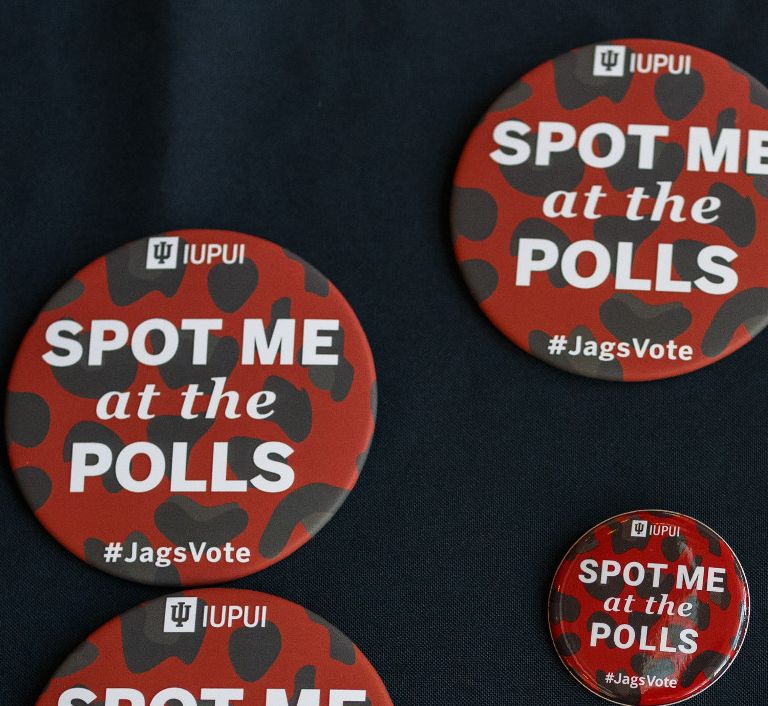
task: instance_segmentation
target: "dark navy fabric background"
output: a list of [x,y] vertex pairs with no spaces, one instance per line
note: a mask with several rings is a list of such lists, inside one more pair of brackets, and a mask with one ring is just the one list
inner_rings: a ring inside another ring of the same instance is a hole
[[[235,585],[274,593],[309,607],[346,632],[377,667],[398,706],[497,705],[589,706],[600,702],[570,679],[550,645],[545,618],[548,584],[563,553],[582,532],[611,515],[636,508],[666,508],[690,514],[719,530],[740,556],[752,588],[753,620],[741,655],[724,678],[694,702],[699,706],[762,706],[768,692],[768,580],[766,503],[767,333],[723,362],[681,378],[647,384],[613,384],[568,376],[526,355],[497,333],[472,301],[453,261],[446,215],[452,172],[470,129],[501,90],[539,63],[578,45],[627,35],[685,41],[719,53],[768,83],[768,26],[764,1],[667,2],[488,1],[80,2],[55,0],[0,5],[0,252],[2,293],[0,370],[4,380],[21,337],[46,299],[84,264],[127,241],[168,229],[203,227],[232,229],[266,237],[300,254],[332,279],[356,309],[373,347],[380,383],[379,424],[363,477],[341,511],[313,541],[280,564]],[[32,705],[53,671],[71,650],[105,620],[162,591],[112,578],[87,567],[48,537],[24,505],[4,458],[0,481],[0,705]]]

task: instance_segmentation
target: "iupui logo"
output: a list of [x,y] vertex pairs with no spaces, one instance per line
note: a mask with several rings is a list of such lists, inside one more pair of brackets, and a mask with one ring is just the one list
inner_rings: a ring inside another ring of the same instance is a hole
[[690,54],[652,53],[633,52],[628,54],[627,47],[622,45],[596,45],[594,54],[593,75],[597,77],[623,77],[627,72],[631,74],[659,74],[665,71],[671,74],[690,74],[691,70],[692,58]]
[[660,536],[675,537],[680,535],[680,527],[674,524],[658,522],[659,523],[650,523],[645,520],[630,520],[631,524],[630,532],[630,536],[634,538],[645,538],[649,536]]
[[173,236],[156,236],[148,238],[148,242],[146,258],[146,270],[155,270],[175,269],[179,263],[192,265],[209,264],[219,261],[224,264],[243,264],[245,259],[245,245],[241,243],[185,243],[180,248],[180,238]]
[[200,611],[198,598],[174,597],[166,598],[163,631],[167,633],[192,633],[198,628],[232,628],[236,626],[248,628],[265,628],[267,623],[267,605],[214,605],[202,604]]

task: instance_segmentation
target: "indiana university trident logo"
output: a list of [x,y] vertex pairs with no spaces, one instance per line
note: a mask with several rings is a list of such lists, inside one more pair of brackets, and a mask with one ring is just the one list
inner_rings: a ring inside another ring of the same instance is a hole
[[157,263],[161,265],[170,257],[172,250],[170,242],[164,240],[156,241],[153,247],[154,258]]
[[197,620],[197,598],[173,597],[168,597],[165,604],[164,633],[172,632],[191,633],[195,631]]
[[609,50],[602,53],[601,60],[601,65],[606,71],[610,72],[617,66],[618,62],[618,53],[614,50]]
[[146,259],[146,270],[169,269],[175,269],[177,265],[179,246],[179,241],[178,237],[172,237],[156,236],[148,239]]
[[593,76],[624,76],[625,70],[626,47],[619,45],[596,45],[595,48],[593,71]]
[[183,603],[179,602],[179,603],[172,604],[171,615],[172,620],[178,628],[182,628],[189,618],[191,607],[188,603]]
[[631,526],[631,537],[644,538],[648,536],[648,522],[643,520],[633,520]]

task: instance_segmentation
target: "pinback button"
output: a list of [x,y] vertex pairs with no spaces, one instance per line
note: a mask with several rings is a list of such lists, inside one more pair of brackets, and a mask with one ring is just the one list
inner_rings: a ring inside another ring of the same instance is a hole
[[319,706],[391,706],[392,702],[377,672],[349,639],[323,619],[293,603],[263,593],[231,589],[209,589],[176,594],[148,602],[103,625],[62,664],[37,702],[37,706],[77,706],[88,702],[110,706],[208,706],[280,706],[310,703]]
[[518,346],[552,365],[574,373],[609,380],[639,381],[675,376],[706,366],[742,347],[768,323],[768,141],[768,91],[762,84],[723,58],[697,48],[668,41],[629,39],[580,48],[538,66],[496,100],[468,140],[455,175],[451,214],[455,253],[471,292],[491,321]]
[[226,231],[185,230],[133,242],[90,264],[53,296],[25,337],[10,375],[6,418],[11,464],[20,488],[41,522],[65,547],[90,564],[118,576],[150,584],[185,585],[220,582],[253,573],[294,552],[329,520],[354,486],[368,450],[374,428],[376,389],[374,365],[367,340],[350,306],[327,279],[302,259],[263,239]]
[[708,527],[687,516],[671,512],[644,510],[616,516],[591,529],[571,548],[556,572],[549,597],[549,626],[557,652],[570,673],[589,690],[613,703],[646,706],[680,703],[706,690],[729,668],[741,648],[748,627],[750,600],[747,583],[740,563],[727,543]]

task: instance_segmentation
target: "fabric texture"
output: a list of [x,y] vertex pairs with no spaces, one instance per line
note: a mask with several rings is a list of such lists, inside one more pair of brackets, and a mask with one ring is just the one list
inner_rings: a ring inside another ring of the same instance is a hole
[[[768,585],[765,446],[767,332],[722,362],[681,378],[640,385],[598,382],[561,373],[519,350],[494,329],[471,299],[452,256],[447,216],[452,173],[470,129],[500,92],[536,64],[577,46],[624,35],[679,40],[717,52],[768,83],[767,20],[763,2],[489,0],[225,2],[40,2],[4,3],[0,28],[0,210],[2,247],[0,372],[5,379],[20,339],[47,298],[87,262],[130,240],[166,230],[193,227],[227,228],[266,237],[301,255],[333,280],[353,305],[372,344],[379,377],[379,417],[373,447],[361,479],[342,509],[314,540],[283,562],[233,585],[270,592],[306,606],[346,632],[379,670],[396,704],[518,704],[589,706],[600,702],[566,674],[549,640],[546,619],[548,585],[564,552],[584,531],[610,515],[639,508],[663,508],[689,514],[714,528],[735,548],[753,590],[752,621],[742,653],[724,678],[696,699],[696,706],[758,706],[766,702]],[[20,496],[4,458],[0,484],[4,528],[0,534],[0,704],[31,705],[66,655],[106,619],[164,591],[113,579],[76,560],[42,530]]]

